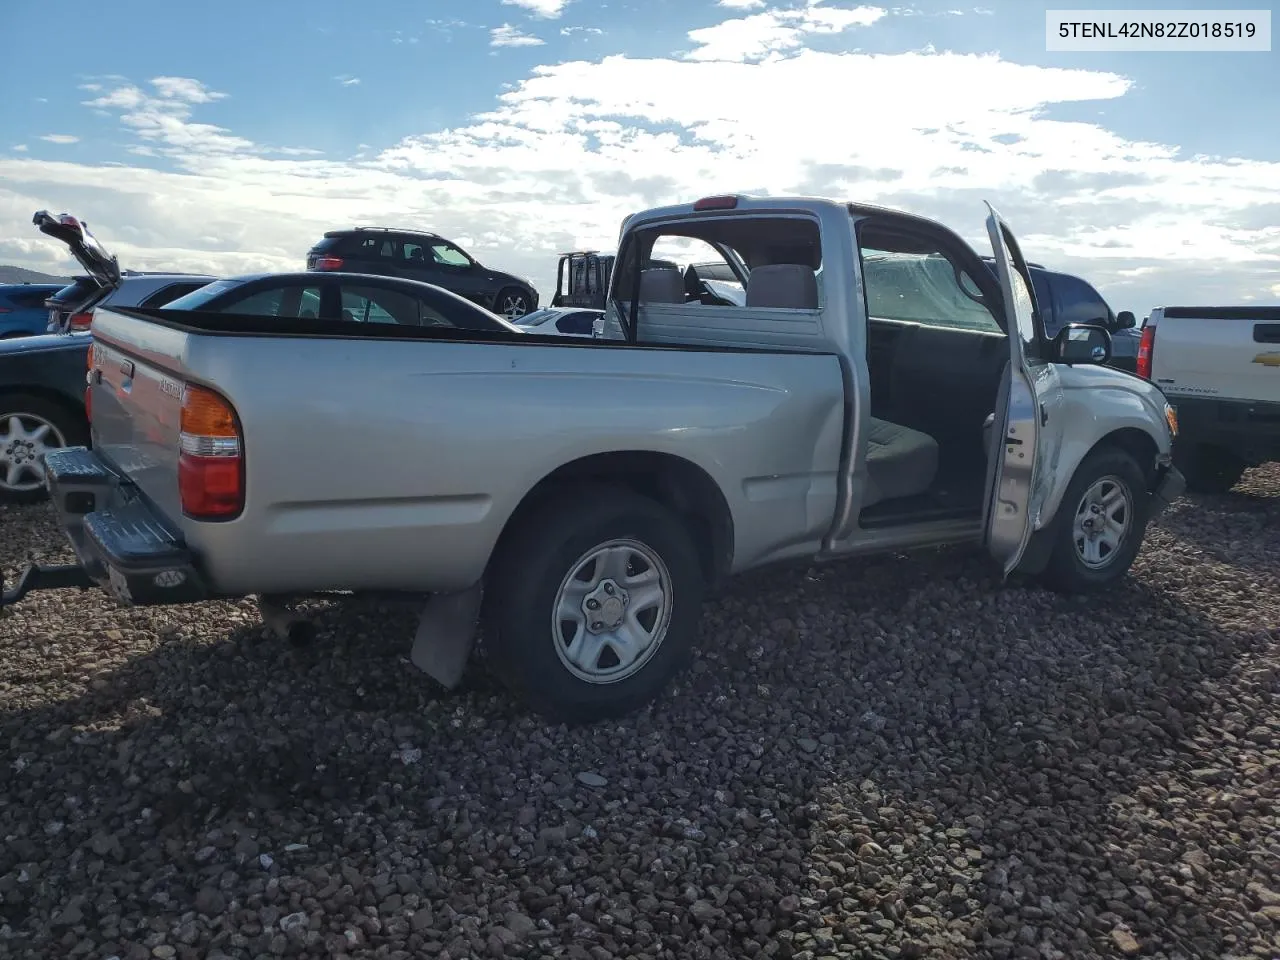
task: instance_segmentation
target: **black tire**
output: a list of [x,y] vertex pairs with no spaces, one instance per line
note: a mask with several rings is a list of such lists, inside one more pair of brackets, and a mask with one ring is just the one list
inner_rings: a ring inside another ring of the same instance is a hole
[[[698,627],[705,586],[697,548],[676,516],[658,503],[622,488],[595,485],[575,488],[549,498],[505,535],[487,574],[483,612],[484,640],[491,668],[504,685],[538,713],[556,722],[581,723],[625,715],[652,701],[690,656]],[[592,549],[623,538],[640,543],[662,562],[668,575],[670,606],[665,633],[634,674],[609,682],[590,682],[574,674],[561,658],[556,645],[566,643],[552,616],[561,585]]]
[[7,478],[9,458],[15,454],[9,448],[8,422],[12,416],[19,416],[28,429],[37,420],[50,426],[55,434],[56,446],[87,446],[89,442],[89,426],[82,409],[76,413],[65,406],[41,397],[20,393],[0,394],[0,503],[36,503],[48,497],[44,485],[22,490],[20,486],[30,482],[30,473],[24,474],[24,479],[14,486],[9,485]]
[[[1105,446],[1096,449],[1086,456],[1077,469],[1058,508],[1054,524],[1054,541],[1049,560],[1040,578],[1050,589],[1069,594],[1085,594],[1108,588],[1120,580],[1128,571],[1141,545],[1150,514],[1150,496],[1146,475],[1132,455],[1117,447]],[[1091,566],[1085,563],[1077,547],[1076,518],[1087,490],[1106,478],[1118,479],[1128,491],[1130,516],[1118,546],[1104,557],[1102,566]]]
[[1245,462],[1225,449],[1207,444],[1199,444],[1186,449],[1178,449],[1175,444],[1174,463],[1183,474],[1188,491],[1204,494],[1224,494],[1238,483],[1247,467]]
[[495,299],[494,312],[512,322],[530,312],[532,305],[532,301],[527,291],[514,287],[509,287],[500,291]]

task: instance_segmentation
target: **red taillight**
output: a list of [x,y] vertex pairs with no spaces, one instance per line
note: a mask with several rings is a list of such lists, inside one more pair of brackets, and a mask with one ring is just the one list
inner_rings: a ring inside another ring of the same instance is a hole
[[702,198],[694,203],[694,208],[695,212],[711,210],[732,209],[736,208],[738,201],[738,197],[731,195],[722,195]]
[[4,314],[7,313],[12,312],[11,308],[2,306],[0,306],[0,314]]
[[180,498],[184,513],[194,519],[217,520],[234,518],[242,511],[245,497],[242,441],[238,419],[229,402],[213,390],[187,384],[183,394],[178,472]]
[[1155,325],[1146,325],[1142,331],[1138,348],[1136,364],[1136,371],[1139,376],[1150,379],[1152,374],[1155,330]]
[[71,315],[68,322],[68,330],[72,332],[88,331],[91,327],[93,316],[92,310],[88,312],[80,313]]
[[322,256],[315,259],[314,269],[321,271],[332,271],[341,270],[343,266],[343,259],[339,257],[329,256]]

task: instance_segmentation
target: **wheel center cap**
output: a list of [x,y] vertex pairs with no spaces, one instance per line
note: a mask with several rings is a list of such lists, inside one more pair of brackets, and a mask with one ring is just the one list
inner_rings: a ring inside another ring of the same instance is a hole
[[612,631],[622,623],[629,600],[628,593],[611,580],[605,580],[584,599],[583,605],[590,629],[594,632]]
[[602,604],[600,612],[602,620],[611,627],[615,627],[621,622],[625,606],[622,600],[616,597],[611,597]]

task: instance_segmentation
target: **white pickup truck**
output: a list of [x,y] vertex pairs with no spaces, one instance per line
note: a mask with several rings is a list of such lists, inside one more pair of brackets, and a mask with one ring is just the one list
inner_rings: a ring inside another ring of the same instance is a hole
[[1137,372],[1155,382],[1175,406],[1181,430],[1175,449],[1175,461],[1185,475],[1188,488],[1203,493],[1224,493],[1236,484],[1246,468],[1280,460],[1280,307],[1234,306],[1226,307],[1163,307],[1154,309],[1141,330]]
[[[89,366],[94,448],[56,451],[45,457],[51,498],[79,559],[78,566],[29,568],[3,599],[8,604],[39,587],[100,584],[125,603],[156,604],[258,594],[270,622],[278,624],[284,598],[326,591],[404,591],[427,594],[412,660],[446,685],[457,682],[480,622],[492,669],[539,712],[573,722],[626,713],[653,698],[694,647],[705,590],[732,574],[780,561],[814,562],[963,542],[986,548],[999,575],[1020,571],[1064,592],[1102,589],[1126,574],[1151,516],[1182,491],[1170,458],[1176,422],[1160,391],[1146,380],[1108,367],[1109,333],[1100,327],[1071,325],[1047,340],[1018,245],[994,210],[986,223],[999,268],[993,271],[955,234],[935,222],[880,208],[812,199],[727,197],[642,212],[625,220],[601,338],[588,339],[157,309],[99,310]],[[655,242],[697,241],[714,250],[746,292],[743,305],[692,291],[677,267],[652,264]]]

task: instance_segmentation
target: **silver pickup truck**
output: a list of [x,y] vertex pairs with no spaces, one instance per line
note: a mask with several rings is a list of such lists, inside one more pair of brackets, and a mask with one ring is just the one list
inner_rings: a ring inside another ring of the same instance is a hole
[[[39,587],[100,584],[125,603],[158,604],[257,594],[275,625],[286,598],[320,592],[400,591],[427,595],[412,659],[447,686],[457,681],[479,625],[494,671],[535,710],[574,722],[626,713],[653,698],[694,647],[704,592],[730,575],[780,561],[814,562],[947,544],[985,545],[1000,575],[1020,571],[1064,592],[1110,586],[1128,571],[1152,515],[1182,491],[1169,457],[1177,419],[1154,384],[1108,367],[1109,335],[1102,327],[1070,326],[1047,341],[1017,242],[994,210],[986,223],[999,268],[994,272],[955,234],[926,218],[819,199],[727,197],[642,212],[624,221],[602,329],[591,339],[341,323],[161,309],[99,310],[88,371],[95,448],[54,451],[45,460],[52,500],[80,561],[75,567],[31,567],[5,597],[6,604]],[[746,292],[741,306],[694,284],[654,248],[684,245],[720,256]]]

